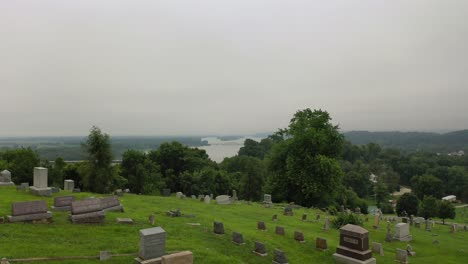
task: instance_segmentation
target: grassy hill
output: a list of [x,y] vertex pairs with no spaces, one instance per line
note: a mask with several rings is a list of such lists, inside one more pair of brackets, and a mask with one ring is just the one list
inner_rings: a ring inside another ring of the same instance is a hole
[[[319,211],[308,209],[296,209],[292,217],[283,216],[281,207],[264,208],[261,204],[253,203],[251,205],[241,202],[231,205],[206,204],[197,200],[187,199],[183,200],[171,197],[145,196],[126,194],[120,199],[126,209],[124,213],[106,213],[106,223],[101,225],[84,225],[72,224],[68,221],[66,212],[54,212],[52,224],[37,224],[9,223],[0,225],[0,257],[18,258],[65,256],[89,256],[98,255],[100,250],[108,250],[112,253],[137,253],[139,246],[139,230],[150,227],[147,219],[149,214],[156,213],[156,226],[162,226],[167,231],[166,251],[190,250],[194,253],[195,263],[272,263],[273,248],[279,248],[286,252],[290,263],[334,263],[332,256],[338,244],[339,234],[338,230],[322,231],[324,213],[319,222],[312,221]],[[418,255],[411,258],[411,263],[468,263],[468,232],[449,233],[449,226],[437,226],[432,230],[436,237],[422,229],[412,229],[413,241],[409,242]],[[378,263],[394,263],[395,248],[405,248],[407,243],[401,242],[385,243],[386,223],[381,223],[381,227],[378,231],[371,228],[372,222],[367,222],[364,227],[370,231],[370,240],[383,243],[385,256],[375,256]],[[0,192],[0,215],[4,216],[11,213],[11,202],[45,199],[50,207],[53,203],[53,198],[38,198],[26,192],[16,191],[14,187],[1,187]],[[264,242],[269,253],[268,257],[259,257],[252,253],[254,241]],[[315,249],[315,237],[323,237],[327,239],[329,250],[324,253]],[[226,234],[218,237],[212,233],[213,221],[220,221],[224,223]],[[242,232],[246,245],[238,246],[231,242],[231,231]],[[164,215],[166,211],[178,208],[186,215],[196,215],[192,218],[181,217],[171,218]],[[293,241],[294,230],[303,231],[307,243],[301,244]],[[115,217],[131,217],[137,222],[133,225],[116,224]],[[112,258],[108,263],[132,263],[133,256]],[[286,228],[286,235],[282,237],[274,234],[276,224]],[[69,260],[60,263],[96,263],[100,260]],[[266,221],[267,231],[256,230],[257,221]],[[302,213],[308,214],[309,221],[305,222],[300,221]],[[80,198],[94,195],[90,193],[73,194]],[[272,214],[278,214],[278,223],[271,220]],[[434,239],[440,240],[440,245],[432,245]],[[54,196],[71,194],[63,191]],[[186,223],[200,223],[200,226],[192,226]],[[48,262],[43,261],[39,263],[58,263],[58,261]]]

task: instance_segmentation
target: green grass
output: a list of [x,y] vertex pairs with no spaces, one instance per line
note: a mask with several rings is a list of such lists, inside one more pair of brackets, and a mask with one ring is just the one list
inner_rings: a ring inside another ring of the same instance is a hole
[[[272,249],[279,248],[286,252],[290,263],[334,263],[332,256],[338,244],[339,234],[338,230],[322,231],[324,214],[319,222],[310,221],[306,222],[300,221],[302,213],[308,214],[309,220],[315,219],[317,211],[309,209],[294,210],[294,216],[290,217],[283,216],[281,207],[265,208],[259,204],[240,203],[231,205],[206,204],[192,199],[181,200],[174,197],[143,196],[127,194],[120,199],[126,209],[124,213],[106,213],[106,224],[98,225],[82,225],[72,224],[67,220],[68,212],[53,212],[53,224],[11,223],[0,225],[0,257],[15,258],[69,256],[89,256],[98,255],[100,250],[108,250],[112,253],[138,253],[139,230],[150,227],[147,220],[149,214],[156,213],[156,226],[161,226],[167,231],[166,251],[190,250],[194,253],[195,263],[272,263]],[[468,232],[449,233],[449,227],[437,225],[432,231],[439,236],[434,236],[422,229],[412,229],[413,240],[411,244],[418,255],[411,258],[411,263],[468,263]],[[378,263],[394,263],[395,249],[407,247],[405,242],[384,243],[386,224],[382,222],[380,231],[371,229],[372,222],[367,222],[364,227],[370,231],[370,240],[383,243],[385,256],[375,256]],[[38,198],[26,192],[17,192],[14,187],[1,187],[0,192],[0,215],[4,216],[10,214],[12,202],[42,199],[47,200],[49,206],[53,204],[53,198]],[[252,254],[253,246],[255,240],[264,242],[269,252],[268,257],[260,257]],[[164,215],[167,210],[180,208],[183,214],[194,214],[196,218],[171,218]],[[213,221],[220,221],[224,223],[226,233],[223,237],[212,234]],[[315,237],[323,237],[327,239],[329,250],[322,252],[315,249]],[[231,242],[231,231],[242,232],[246,245],[238,246]],[[115,217],[131,217],[137,222],[133,225],[120,225],[115,222]],[[293,241],[293,234],[295,230],[303,231],[307,243],[301,244]],[[133,257],[114,257],[108,263],[132,263]],[[285,226],[287,236],[283,237],[274,234],[275,225]],[[97,263],[99,260],[70,260],[59,263]],[[267,231],[256,230],[257,221],[266,221]],[[75,194],[79,198],[94,195],[89,193]],[[271,221],[272,214],[278,214],[278,223]],[[441,241],[439,246],[431,244],[434,239]],[[186,223],[201,223],[201,226],[191,226]],[[55,196],[70,194],[63,191]]]

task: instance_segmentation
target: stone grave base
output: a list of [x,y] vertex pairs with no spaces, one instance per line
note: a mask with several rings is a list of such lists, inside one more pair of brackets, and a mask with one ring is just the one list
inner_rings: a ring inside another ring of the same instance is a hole
[[160,264],[162,263],[162,259],[161,257],[152,259],[144,260],[138,257],[134,259],[134,264]]
[[402,242],[407,242],[412,240],[412,236],[410,235],[403,237],[393,237],[393,240],[404,241]]
[[162,261],[162,264],[193,264],[193,256],[192,252],[188,251],[181,251],[183,252],[173,253],[174,254],[165,255],[161,257]]
[[36,220],[49,219],[52,217],[52,213],[48,211],[49,212],[44,213],[30,214],[26,215],[14,216],[7,216],[8,221],[11,222],[17,222],[32,221]]
[[52,188],[38,188],[33,186],[29,188],[31,193],[38,196],[45,196],[49,197],[52,196]]
[[254,251],[252,252],[259,256],[264,257],[268,255],[268,253],[264,253],[264,254],[256,252],[257,251]]
[[238,243],[234,241],[230,241],[236,245],[241,246],[239,245],[243,245],[246,243]]
[[334,252],[333,257],[335,259],[336,263],[345,264],[376,264],[376,260],[375,258],[371,258],[367,260],[364,261],[351,258]]
[[50,207],[53,209],[51,210],[58,211],[71,211],[71,206],[63,206],[59,207],[54,206]]
[[71,219],[72,223],[103,223],[105,220],[105,213],[102,211],[97,211],[99,212],[83,213],[85,214],[71,215],[70,217],[70,221]]
[[0,182],[0,186],[14,186],[16,185],[12,182]]
[[124,209],[122,205],[118,205],[116,206],[115,206],[103,209],[104,212],[109,212],[113,211],[124,212]]

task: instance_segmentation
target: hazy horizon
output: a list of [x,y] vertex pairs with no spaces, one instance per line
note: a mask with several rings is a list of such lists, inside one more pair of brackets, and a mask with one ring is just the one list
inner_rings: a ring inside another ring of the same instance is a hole
[[93,124],[112,136],[252,135],[284,128],[297,110],[307,108],[327,110],[342,130],[446,132],[467,129],[468,67],[468,1],[406,0],[384,1],[367,0],[359,1],[311,1],[241,0],[235,1],[203,0],[191,2],[177,0],[159,1],[91,1],[28,0],[22,1],[0,1],[0,59],[0,137],[63,136],[86,136]]

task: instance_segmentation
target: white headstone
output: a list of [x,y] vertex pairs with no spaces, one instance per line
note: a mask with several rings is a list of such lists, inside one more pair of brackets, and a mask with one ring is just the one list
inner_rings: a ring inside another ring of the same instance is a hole
[[182,198],[183,194],[182,192],[177,192],[176,194],[176,198]]
[[48,170],[47,168],[39,167],[34,167],[34,171],[33,182],[34,180],[33,186],[40,189],[45,188],[49,187],[48,186],[47,179],[48,181]]
[[165,246],[166,234],[165,230],[160,227],[151,228],[140,230],[140,244],[139,257],[144,260],[152,259],[160,257],[165,254]]
[[220,195],[215,198],[217,203],[218,204],[231,204],[231,201],[229,196],[227,195]]
[[404,241],[411,241],[412,239],[412,237],[410,233],[410,225],[407,223],[398,223],[395,227],[395,233],[394,238],[395,240]]
[[74,181],[72,180],[64,180],[64,190],[73,191],[74,187]]
[[14,185],[14,184],[11,180],[11,175],[10,171],[6,170],[3,170],[0,174],[0,186],[4,186],[9,185],[7,186]]
[[210,204],[211,200],[210,196],[206,195],[205,194],[204,201],[206,204]]

